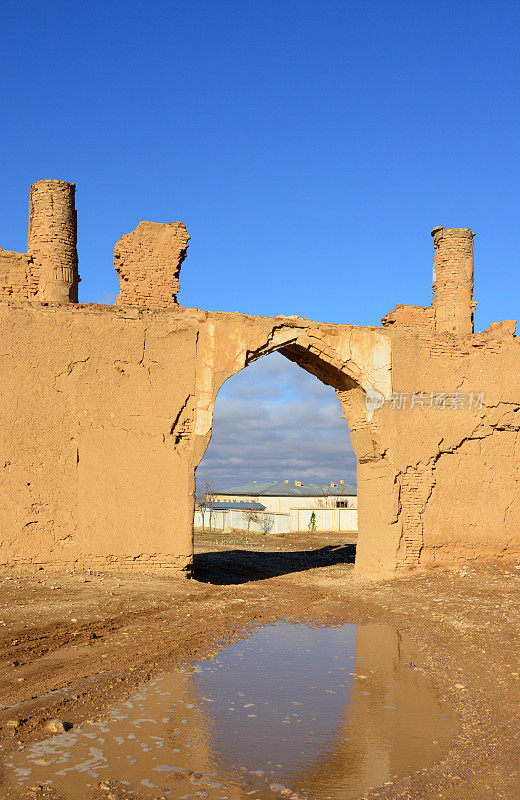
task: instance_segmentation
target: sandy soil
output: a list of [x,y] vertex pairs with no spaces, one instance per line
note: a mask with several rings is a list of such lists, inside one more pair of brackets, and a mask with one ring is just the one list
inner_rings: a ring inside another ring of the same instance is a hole
[[[469,566],[453,571],[438,568],[427,573],[374,583],[358,581],[353,576],[354,543],[316,534],[311,537],[197,536],[194,579],[186,582],[147,575],[85,574],[49,574],[43,571],[27,577],[14,570],[0,574],[0,761],[7,752],[44,737],[44,724],[55,716],[75,725],[102,714],[104,708],[132,691],[138,684],[178,664],[215,653],[225,643],[244,634],[251,625],[283,618],[314,622],[387,622],[407,632],[442,694],[449,700],[456,720],[455,741],[443,760],[432,768],[366,794],[366,798],[398,798],[472,800],[520,797],[520,649],[519,644],[520,568],[497,566]],[[19,793],[9,789],[0,772],[0,798],[58,797],[36,786]],[[92,788],[92,798],[125,798],[119,788]]]

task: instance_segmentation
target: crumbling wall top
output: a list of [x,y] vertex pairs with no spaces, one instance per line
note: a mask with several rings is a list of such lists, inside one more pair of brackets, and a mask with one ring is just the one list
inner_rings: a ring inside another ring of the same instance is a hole
[[435,331],[457,335],[466,335],[474,333],[473,316],[476,304],[473,300],[473,240],[475,233],[468,228],[446,228],[437,225],[431,232],[434,242],[433,277],[433,294],[431,306],[427,307],[397,304],[381,321],[384,326],[427,328]]
[[180,288],[179,279],[181,265],[187,254],[188,243],[190,238],[182,222],[159,223],[148,221],[141,221],[135,230],[122,236],[116,244],[114,251],[114,266],[118,274],[120,283],[120,293],[115,304],[139,307],[166,308],[177,305],[177,294]]
[[15,300],[38,300],[46,302],[73,303],[78,302],[78,291],[77,220],[75,206],[75,184],[55,179],[44,179],[32,183],[30,192],[27,254],[2,250],[0,268],[0,299]]

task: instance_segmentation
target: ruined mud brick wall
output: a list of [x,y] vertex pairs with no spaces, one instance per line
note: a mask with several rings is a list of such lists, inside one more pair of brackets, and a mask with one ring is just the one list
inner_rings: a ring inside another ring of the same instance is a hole
[[33,260],[29,255],[6,250],[0,249],[0,300],[19,299],[31,300],[37,298],[39,287],[39,279],[38,272]]
[[141,316],[134,311],[94,306],[31,306],[20,303],[0,303],[0,564],[129,569],[182,572],[192,559],[193,466],[172,429],[177,418],[186,424],[182,411],[195,383],[197,321],[190,318]]
[[393,325],[400,326],[433,328],[435,324],[435,317],[432,307],[425,307],[402,304],[396,304],[395,308],[386,315],[381,321],[384,327]]
[[[396,567],[420,565],[466,563],[475,560],[503,559],[511,561],[520,556],[520,388],[518,382],[520,366],[520,340],[513,335],[514,324],[508,323],[483,333],[464,337],[395,334],[393,341],[393,388],[399,398],[406,396],[408,408],[393,411],[397,446],[395,462],[400,516],[403,522]],[[424,408],[417,404],[410,408],[412,393],[424,397]]]
[[183,222],[159,223],[145,221],[140,223],[134,231],[121,237],[114,248],[114,266],[120,279],[120,293],[116,301],[116,305],[146,308],[168,308],[177,305],[177,294],[179,290],[179,276],[181,265],[187,253],[189,237]]
[[473,300],[473,244],[474,232],[466,228],[445,228],[438,226],[431,231],[434,241],[433,278],[432,290],[433,296],[431,305],[427,307],[399,304],[380,321],[386,327],[422,327],[458,335],[465,335],[473,333],[473,317],[476,304]]
[[29,205],[29,219],[27,253],[18,253],[0,249],[0,300],[16,299],[66,303],[78,301],[78,292],[77,221],[75,207],[75,185],[64,181],[51,179],[37,181],[31,185]]
[[[180,309],[155,312],[97,306],[37,306],[13,302],[0,304],[1,351],[0,356],[0,563],[185,572],[191,560],[195,470],[209,442],[215,401],[222,383],[252,361],[277,350],[336,390],[358,460],[359,526],[357,569],[363,576],[386,575],[420,565],[464,563],[477,558],[510,559],[520,555],[519,459],[520,397],[516,379],[520,368],[520,345],[508,324],[489,332],[461,338],[433,332],[356,327]],[[482,409],[391,408],[394,394],[459,390],[485,392]],[[369,420],[363,396],[371,386],[386,398]]]
[[[0,416],[0,565],[131,569],[187,574],[192,559],[195,471],[210,441],[215,401],[223,383],[256,359],[277,351],[335,390],[358,461],[358,544],[355,568],[362,577],[389,575],[420,566],[461,564],[476,559],[511,560],[520,556],[520,387],[520,344],[513,320],[492,324],[489,331],[473,335],[473,233],[468,229],[434,229],[434,298],[430,307],[399,306],[387,316],[383,328],[325,324],[296,317],[271,318],[183,309],[176,304],[179,271],[189,239],[182,223],[142,223],[115,246],[115,261],[122,285],[116,307],[72,303],[78,286],[72,184],[46,180],[32,186],[28,254],[0,253]],[[482,400],[468,405],[469,395]],[[430,402],[441,394],[445,402]]]
[[224,381],[255,359],[277,349],[327,383],[347,392],[356,386],[351,373],[365,386],[369,379],[387,393],[389,389],[390,354],[384,333],[350,326],[318,326],[313,322],[183,310],[155,312],[90,305],[37,306],[13,302],[0,304],[0,328],[3,344],[0,360],[0,560],[2,564],[77,568],[94,567],[186,573],[191,562],[195,469],[209,443],[215,399]]

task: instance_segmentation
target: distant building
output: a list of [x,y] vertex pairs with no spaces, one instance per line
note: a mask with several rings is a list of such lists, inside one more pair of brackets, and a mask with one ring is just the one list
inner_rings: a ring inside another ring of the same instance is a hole
[[[343,483],[305,483],[285,480],[266,483],[254,482],[214,491],[211,502],[213,528],[218,529],[232,529],[268,533],[306,532],[310,530],[341,533],[357,531],[357,490],[354,485]],[[207,519],[208,513],[203,504],[195,512],[195,527],[201,527],[202,513]],[[311,525],[313,513],[315,528]]]
[[205,501],[198,503],[195,509],[194,522],[194,528],[218,530],[234,529],[239,530],[250,530],[253,522],[263,520],[262,512],[266,512],[266,507],[260,503],[252,501],[239,501],[235,502],[215,500],[213,496]]
[[357,487],[343,481],[326,483],[304,483],[300,481],[290,481],[286,480],[264,483],[255,481],[223,490],[216,490],[214,494],[215,500],[232,502],[243,501],[261,502],[269,512],[287,512],[295,508],[305,509],[310,508],[348,508],[357,509]]
[[204,508],[216,511],[238,510],[240,511],[244,510],[265,511],[266,507],[259,503],[251,501],[250,502],[244,501],[239,501],[235,502],[231,501],[209,500],[208,502],[199,504],[199,508]]

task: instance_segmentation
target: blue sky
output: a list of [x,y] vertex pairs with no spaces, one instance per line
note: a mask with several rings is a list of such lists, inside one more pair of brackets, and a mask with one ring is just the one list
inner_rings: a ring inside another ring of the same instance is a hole
[[184,221],[192,237],[187,260],[182,267],[180,300],[183,305],[264,314],[292,313],[330,321],[374,325],[397,302],[430,303],[433,225],[467,226],[475,230],[477,329],[484,329],[493,320],[516,317],[519,304],[520,234],[519,62],[520,4],[511,2],[286,1],[214,0],[64,3],[3,0],[1,18],[0,245],[6,249],[25,250],[29,183],[45,176],[76,181],[82,301],[111,302],[118,291],[112,260],[114,242],[142,219]]

